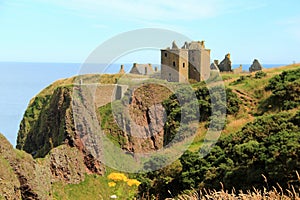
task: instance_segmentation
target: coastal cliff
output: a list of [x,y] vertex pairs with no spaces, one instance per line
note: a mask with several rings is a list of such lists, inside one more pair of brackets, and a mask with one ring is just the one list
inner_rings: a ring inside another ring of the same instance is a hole
[[164,124],[166,120],[166,114],[165,109],[162,104],[164,100],[168,98],[172,93],[170,90],[160,85],[152,84],[146,84],[138,88],[133,88],[131,93],[127,94],[126,100],[121,101],[106,105],[99,108],[99,120],[105,133],[117,139],[121,148],[128,152],[137,153],[145,153],[161,149],[163,147],[164,131]]
[[[117,189],[109,185],[108,174],[115,170],[105,166],[95,155],[91,147],[95,146],[93,135],[88,134],[91,120],[100,126],[104,134],[116,145],[131,156],[135,153],[149,153],[159,150],[173,140],[182,140],[176,136],[182,114],[186,111],[193,110],[189,105],[186,109],[181,107],[173,91],[159,84],[145,83],[138,87],[130,87],[122,98],[105,104],[99,102],[96,98],[101,98],[101,89],[97,90],[94,97],[84,93],[84,86],[74,85],[74,78],[57,81],[46,88],[31,100],[20,125],[16,149],[0,134],[0,199],[69,199],[76,198],[80,199],[109,198]],[[212,103],[212,99],[220,100],[219,86],[209,90],[204,83],[196,83],[191,86],[195,94],[200,113],[196,136],[186,152],[178,160],[166,167],[154,172],[130,176],[139,180],[143,184],[130,195],[142,197],[149,195],[159,196],[159,199],[169,198],[171,193],[175,196],[180,195],[183,188],[187,190],[201,186],[206,189],[220,189],[219,181],[225,189],[237,188],[242,191],[250,190],[254,187],[261,190],[266,186],[261,174],[267,177],[269,186],[275,187],[279,181],[284,191],[295,189],[295,197],[299,189],[299,145],[296,141],[299,135],[299,82],[300,72],[298,64],[289,67],[260,71],[255,74],[243,75],[239,77],[231,73],[223,74],[225,81],[226,105],[216,101],[215,105],[226,106],[226,123],[220,139],[206,156],[201,159],[197,154],[201,148],[208,128],[219,130],[218,118],[210,116]],[[110,84],[115,84],[113,74],[106,77]],[[159,165],[158,159],[148,161],[148,165]],[[122,191],[129,191],[127,184]],[[189,93],[181,97],[190,98]],[[215,126],[209,126],[213,120]],[[93,99],[96,104],[89,104]],[[286,197],[283,191],[280,195]]]

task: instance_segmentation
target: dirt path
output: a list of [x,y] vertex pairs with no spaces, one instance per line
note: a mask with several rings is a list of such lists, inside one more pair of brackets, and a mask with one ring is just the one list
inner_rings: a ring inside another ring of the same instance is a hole
[[233,89],[232,91],[237,94],[237,95],[242,101],[245,109],[249,115],[249,118],[251,115],[251,119],[253,117],[251,113],[251,111],[255,110],[258,102],[256,101],[258,100],[253,99],[250,95],[237,89]]

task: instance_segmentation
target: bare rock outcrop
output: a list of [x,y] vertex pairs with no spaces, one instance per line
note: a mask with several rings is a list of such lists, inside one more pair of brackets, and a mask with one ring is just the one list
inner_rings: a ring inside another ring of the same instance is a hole
[[0,182],[1,185],[0,190],[3,198],[10,199],[38,199],[45,200],[51,198],[51,189],[50,172],[49,168],[45,167],[43,162],[38,162],[33,159],[31,155],[23,151],[15,150],[7,140],[1,135],[0,152],[0,157],[1,163],[6,165],[6,172],[2,170],[0,170],[1,181]]
[[82,156],[80,151],[79,151],[75,148],[70,148],[70,147],[66,145],[62,145],[52,150],[48,156],[49,161],[49,165],[51,172],[52,175],[55,180],[59,180],[64,182],[67,183],[79,183],[84,180],[85,175],[86,171],[86,167],[84,164],[83,156]]
[[1,133],[0,135],[0,199],[13,199],[11,200],[21,199],[21,195],[20,184],[18,177],[15,172],[12,165],[15,161],[16,160],[16,156],[12,146]]
[[[92,173],[86,165],[98,165],[89,168],[102,168],[102,165],[94,161],[93,157],[86,158],[78,148],[70,146],[66,144],[53,148],[45,158],[41,159],[33,159],[31,155],[23,151],[14,149],[10,143],[0,133],[0,198],[17,200],[21,199],[44,200],[52,199],[51,187],[52,183],[60,181],[61,182],[69,184],[77,184],[84,180],[86,173]],[[98,171],[102,173],[104,171]]]
[[[163,130],[165,119],[165,110],[161,104],[155,104],[148,108],[144,111],[141,116],[135,119],[128,121],[123,119],[122,123],[120,125],[124,127],[125,131],[123,132],[123,136],[126,140],[122,148],[130,152],[139,153],[145,153],[161,149],[163,147],[163,143],[164,129]],[[138,105],[142,105],[135,101],[133,104]]]
[[[130,120],[123,119],[121,125],[124,131],[124,136],[127,140],[123,148],[131,152],[140,153],[144,153],[154,151],[162,148],[163,146],[164,126],[166,114],[163,106],[162,105],[162,101],[165,95],[167,96],[169,91],[164,88],[160,86],[154,85],[148,84],[150,85],[143,86],[134,90],[131,102],[128,106],[130,118]],[[162,90],[164,90],[164,95],[159,94],[157,93]]]

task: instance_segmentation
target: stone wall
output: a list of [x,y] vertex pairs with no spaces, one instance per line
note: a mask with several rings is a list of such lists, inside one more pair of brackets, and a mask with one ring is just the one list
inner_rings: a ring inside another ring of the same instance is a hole
[[239,74],[243,72],[242,65],[241,65],[237,68],[233,69],[233,73],[235,74]]
[[127,91],[128,87],[127,85],[108,84],[100,84],[102,85],[98,85],[96,90],[95,97],[95,102],[97,107],[100,107],[115,100],[121,99],[124,95],[125,92]]
[[201,54],[200,50],[189,50],[189,78],[192,79],[197,80],[195,81],[200,81],[201,65]]
[[162,63],[161,70],[161,78],[169,81],[176,82],[184,82],[189,79],[188,78],[188,50],[182,49],[178,50],[162,50],[161,53],[161,65]]
[[201,49],[200,56],[201,54],[201,60],[200,67],[201,65],[200,74],[201,74],[200,81],[208,79],[210,75],[210,50],[208,49]]

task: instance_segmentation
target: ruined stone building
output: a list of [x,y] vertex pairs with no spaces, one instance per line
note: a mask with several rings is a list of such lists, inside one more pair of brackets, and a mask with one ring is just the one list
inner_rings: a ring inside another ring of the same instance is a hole
[[219,67],[219,61],[218,60],[214,60],[214,61],[215,62],[211,63],[210,68],[212,70],[219,70],[218,65]]
[[243,72],[243,67],[241,63],[240,66],[232,70],[234,74],[239,74]]
[[126,73],[124,69],[124,65],[122,64],[119,71],[119,74],[125,74]]
[[263,68],[259,61],[256,59],[255,58],[252,64],[249,69],[250,72],[261,71]]
[[189,79],[193,79],[197,81],[202,81],[204,76],[209,76],[210,68],[210,49],[206,49],[203,41],[193,41],[189,43],[187,42],[180,48],[176,45],[175,40],[172,44],[172,48],[161,49],[161,78],[169,81],[176,82],[185,82]]
[[225,57],[218,66],[220,72],[231,72],[232,70],[232,63],[230,57],[230,53],[229,53],[225,55]]
[[151,64],[150,63],[148,64],[143,64],[133,63],[133,67],[131,69],[129,73],[133,74],[144,75],[150,75],[154,73],[156,70],[157,72],[157,68],[156,67],[154,71],[153,68]]

